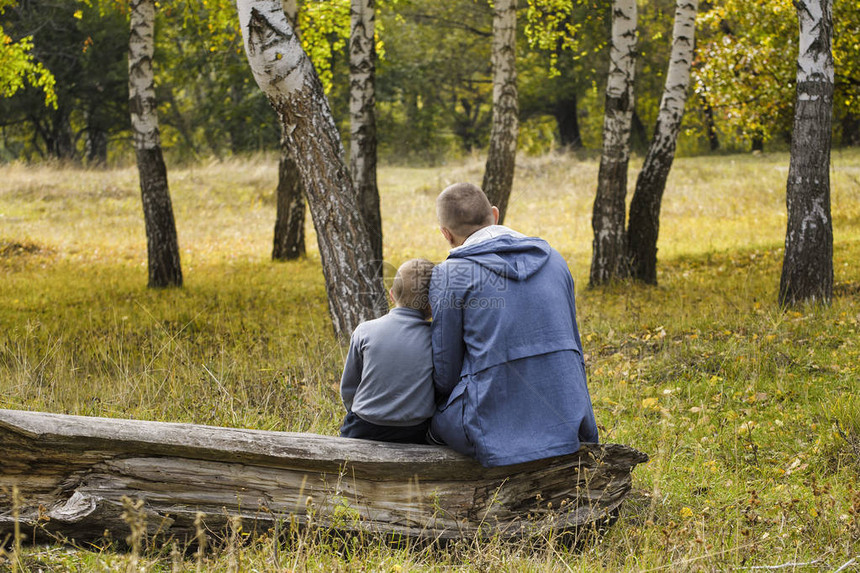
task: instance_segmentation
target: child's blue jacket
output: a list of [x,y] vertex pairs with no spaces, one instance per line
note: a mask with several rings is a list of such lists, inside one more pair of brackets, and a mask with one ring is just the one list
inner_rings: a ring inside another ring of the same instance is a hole
[[598,434],[587,385],[581,343],[577,326],[573,280],[564,258],[543,239],[505,235],[452,250],[447,260],[435,267],[429,293],[433,314],[432,337],[434,373],[437,407],[431,426],[433,434],[457,451],[474,457],[485,466],[507,465],[575,452],[582,441],[597,442]]

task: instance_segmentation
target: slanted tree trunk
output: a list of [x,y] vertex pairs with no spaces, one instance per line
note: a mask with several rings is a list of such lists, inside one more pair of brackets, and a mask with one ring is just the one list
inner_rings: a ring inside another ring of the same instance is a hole
[[168,186],[167,173],[161,150],[152,64],[154,44],[155,0],[132,0],[130,18],[129,67],[129,104],[140,182],[147,240],[149,280],[147,286],[155,288],[181,286],[183,282],[176,229]]
[[[282,130],[280,141],[281,155],[279,163],[276,210],[276,218],[273,243],[272,259],[278,261],[293,260],[306,255],[304,231],[305,215],[305,202],[297,167],[293,161],[287,148],[287,138]],[[298,6],[296,0],[282,0],[282,9],[298,36],[299,32],[297,26]]]
[[503,223],[512,188],[515,166],[518,131],[518,100],[516,66],[516,16],[517,0],[496,0],[494,4],[492,57],[493,69],[493,109],[491,137],[483,181],[483,189],[493,205],[499,208],[499,223]]
[[359,211],[353,186],[344,158],[344,150],[319,78],[287,19],[278,0],[238,0],[237,4],[246,53],[256,81],[278,113],[285,131],[288,149],[297,166],[316,230],[331,314],[336,335],[347,338],[359,322],[380,316],[388,310],[384,289],[372,252],[370,238]]
[[359,209],[370,236],[372,253],[377,265],[377,270],[381,275],[383,258],[382,243],[382,229],[376,172],[377,162],[377,135],[375,109],[375,69],[376,61],[375,38],[375,0],[350,0],[351,23],[350,31],[350,168],[358,199]]
[[677,139],[680,129],[687,97],[694,46],[695,23],[698,4],[698,0],[676,0],[672,49],[655,130],[642,169],[639,174],[631,204],[627,235],[630,272],[633,278],[649,284],[656,284],[657,244],[661,203],[667,180],[674,158]]
[[799,21],[799,51],[797,65],[797,85],[794,123],[786,199],[788,216],[784,256],[778,301],[783,305],[793,305],[805,301],[829,304],[832,298],[833,276],[833,242],[829,178],[832,110],[834,83],[834,64],[832,54],[832,0],[795,0]]
[[592,225],[594,233],[592,261],[590,275],[590,286],[596,286],[627,276],[626,245],[625,229],[627,172],[630,149],[630,131],[634,105],[633,83],[635,68],[637,9],[635,0],[613,0],[612,33],[610,52],[610,66],[606,92],[602,155],[599,169],[597,191],[593,208]]

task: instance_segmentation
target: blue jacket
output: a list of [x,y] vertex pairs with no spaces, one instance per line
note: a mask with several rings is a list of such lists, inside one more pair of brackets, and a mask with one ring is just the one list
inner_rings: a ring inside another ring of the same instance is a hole
[[573,279],[562,256],[540,238],[502,236],[452,250],[447,260],[434,269],[430,287],[430,300],[433,313],[432,337],[434,373],[437,407],[431,426],[433,434],[454,449],[475,458],[485,466],[501,466],[575,452],[582,441],[597,442],[598,434],[586,381],[582,349],[576,319]]

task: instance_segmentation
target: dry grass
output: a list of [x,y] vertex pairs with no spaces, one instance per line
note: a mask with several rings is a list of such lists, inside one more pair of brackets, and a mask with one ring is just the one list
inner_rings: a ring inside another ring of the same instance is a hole
[[[567,257],[580,290],[578,302],[592,394],[604,439],[632,445],[651,454],[652,462],[634,471],[635,491],[617,524],[605,535],[573,550],[551,540],[534,545],[466,544],[441,550],[389,547],[373,540],[346,545],[309,531],[277,544],[271,537],[240,545],[236,534],[199,557],[163,546],[129,554],[108,548],[24,547],[21,561],[30,570],[127,570],[130,565],[151,570],[468,571],[670,570],[713,571],[807,562],[784,570],[836,569],[860,554],[860,338],[860,152],[834,152],[832,182],[837,297],[832,306],[784,312],[775,307],[785,223],[784,193],[788,159],[784,154],[678,159],[663,204],[658,288],[621,284],[603,290],[585,290],[591,247],[590,210],[598,164],[563,154],[521,159],[508,224],[547,239]],[[146,290],[145,245],[135,169],[100,171],[17,165],[0,167],[0,407],[315,432],[334,433],[342,414],[336,388],[344,352],[333,340],[313,237],[308,259],[280,265],[269,262],[276,168],[274,158],[254,157],[171,170],[169,175],[187,284],[182,290]],[[413,256],[443,259],[447,251],[431,217],[434,195],[456,179],[480,182],[483,164],[475,158],[442,168],[384,167],[380,172],[387,260],[395,264]]]

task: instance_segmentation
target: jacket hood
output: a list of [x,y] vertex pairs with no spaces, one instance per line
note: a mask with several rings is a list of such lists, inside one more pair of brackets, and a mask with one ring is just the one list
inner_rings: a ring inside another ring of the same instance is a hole
[[505,235],[486,240],[472,245],[464,246],[451,250],[448,259],[465,259],[475,263],[498,275],[514,280],[526,280],[537,272],[548,260],[552,249],[545,240],[534,237],[517,237]]

